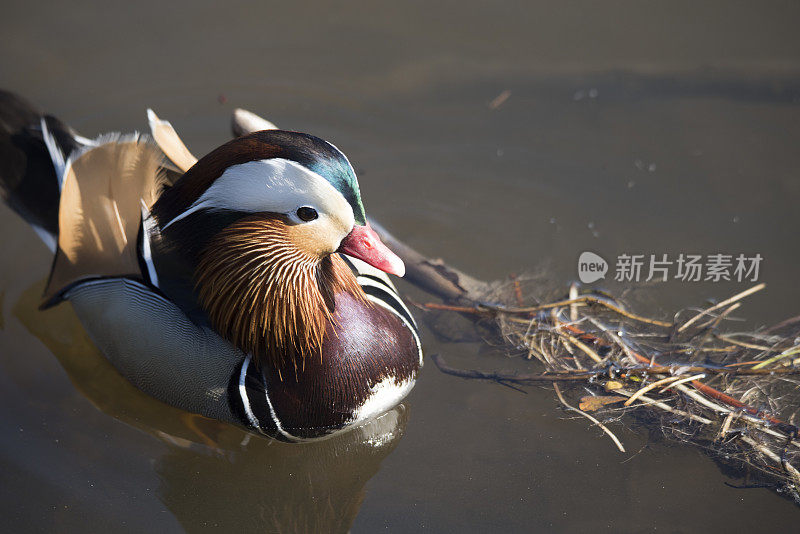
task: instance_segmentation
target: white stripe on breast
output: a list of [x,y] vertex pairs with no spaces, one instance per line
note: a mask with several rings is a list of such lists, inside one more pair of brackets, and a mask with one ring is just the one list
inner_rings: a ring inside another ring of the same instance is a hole
[[[394,286],[389,278],[385,273],[361,260],[349,256],[345,256],[346,260],[356,269],[358,283],[363,286],[372,286],[383,290],[386,294],[391,295],[408,314],[411,318],[412,324],[405,317],[384,301],[371,295],[367,295],[368,300],[380,306],[399,318],[403,323],[411,332],[413,336],[418,350],[420,368],[423,364],[423,357],[422,346],[419,338],[417,325],[406,305],[403,302]],[[374,276],[382,280],[389,287],[386,287],[374,280],[361,276],[366,275]]]
[[370,295],[367,295],[367,299],[388,311],[400,319],[403,323],[411,332],[414,338],[417,348],[419,356],[419,364],[421,368],[423,364],[423,355],[421,343],[416,329],[409,323],[407,319],[383,301]]
[[278,431],[285,437],[291,441],[301,442],[302,441],[307,441],[306,439],[295,436],[291,434],[284,430],[277,416],[273,406],[270,399],[269,394],[267,387],[265,382],[264,389],[264,394],[269,408],[270,414],[275,424]]
[[250,357],[247,355],[242,365],[239,381],[239,393],[247,416],[252,426],[257,429],[261,430],[260,425],[251,408],[245,384],[246,376],[250,361]]
[[[390,294],[397,302],[408,314],[415,328],[417,327],[415,320],[400,296],[394,285],[391,281],[387,274],[361,260],[349,256],[345,256],[355,269],[357,274],[357,280],[360,285],[369,285],[383,290]],[[368,275],[380,279],[385,286],[369,278],[365,278],[364,275]]]
[[[383,291],[383,293],[389,296],[400,308],[406,312],[411,321],[415,330],[417,326],[413,316],[403,302],[397,293],[388,288],[384,285],[372,279],[361,276],[357,276],[357,281],[361,287],[368,286],[373,287]],[[395,315],[399,315],[394,309]]]
[[[247,370],[251,361],[251,356],[247,355],[244,361],[240,375],[239,388],[239,392],[248,418],[253,426],[262,433],[265,433],[251,408],[245,384]],[[292,435],[284,430],[271,402],[265,380],[264,387],[264,395],[269,409],[270,415],[279,433],[291,441],[298,442],[308,440]]]

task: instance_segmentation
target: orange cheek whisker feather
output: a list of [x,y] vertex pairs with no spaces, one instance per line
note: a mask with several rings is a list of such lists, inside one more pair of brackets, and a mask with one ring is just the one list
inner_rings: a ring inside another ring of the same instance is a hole
[[291,365],[297,377],[297,359],[301,364],[301,371],[305,369],[305,358],[320,353],[327,326],[333,320],[334,295],[345,290],[368,304],[366,297],[349,268],[337,254],[321,257],[302,250],[291,241],[285,223],[278,218],[253,216],[233,224],[221,232],[202,254],[196,273],[196,284],[201,304],[215,328],[229,341],[246,353],[251,354],[256,365],[269,361],[280,373]]

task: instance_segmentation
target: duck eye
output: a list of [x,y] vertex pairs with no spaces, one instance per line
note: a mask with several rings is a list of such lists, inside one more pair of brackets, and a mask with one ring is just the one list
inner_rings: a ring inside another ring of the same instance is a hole
[[305,206],[298,208],[297,213],[298,218],[305,222],[309,222],[318,218],[318,212],[313,208]]

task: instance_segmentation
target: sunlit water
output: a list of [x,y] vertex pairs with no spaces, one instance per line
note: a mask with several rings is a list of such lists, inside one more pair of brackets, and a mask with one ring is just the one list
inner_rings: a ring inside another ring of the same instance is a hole
[[[749,327],[772,323],[800,312],[796,204],[800,189],[800,51],[796,29],[798,9],[736,8],[720,5],[573,4],[568,8],[531,4],[501,8],[469,2],[436,5],[401,3],[371,14],[372,3],[351,7],[139,2],[118,8],[65,4],[9,8],[0,21],[0,80],[89,135],[115,129],[146,129],[146,106],[172,122],[198,156],[226,140],[232,107],[252,108],[285,128],[304,130],[329,139],[348,154],[359,175],[367,211],[409,244],[487,280],[527,271],[540,273],[548,290],[575,280],[577,255],[589,249],[612,261],[621,253],[762,254],[761,280],[769,286],[738,311]],[[403,408],[360,432],[310,446],[287,446],[174,410],[134,390],[95,350],[67,304],[42,313],[36,309],[51,259],[30,228],[1,206],[0,311],[0,521],[12,531],[94,531],[107,528],[138,531],[256,530],[457,531],[556,529],[630,531],[652,530],[792,529],[798,509],[768,490],[736,490],[708,457],[693,449],[649,439],[645,430],[614,427],[629,452],[623,455],[583,420],[566,420],[550,390],[534,388],[524,395],[501,386],[447,377],[429,363]],[[641,303],[643,313],[666,314],[747,288],[745,284],[671,282],[651,289]],[[451,365],[468,368],[521,366],[479,343],[446,343],[425,330],[426,352],[443,354]],[[420,302],[427,297],[402,283],[401,288]],[[489,104],[506,90],[511,94],[498,108]],[[619,293],[623,284],[601,283]]]

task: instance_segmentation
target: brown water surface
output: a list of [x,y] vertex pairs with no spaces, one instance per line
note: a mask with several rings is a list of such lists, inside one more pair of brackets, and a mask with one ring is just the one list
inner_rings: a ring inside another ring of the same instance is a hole
[[[147,106],[172,122],[198,156],[226,140],[231,109],[248,107],[286,128],[307,131],[329,139],[348,154],[359,175],[367,211],[412,245],[487,280],[525,271],[540,273],[548,289],[564,287],[576,277],[577,255],[589,249],[612,261],[620,253],[762,254],[761,280],[769,285],[736,313],[748,319],[741,328],[770,324],[799,312],[797,199],[800,195],[800,7],[792,2],[569,2],[465,2],[325,3],[258,2],[5,3],[0,21],[0,84],[37,102],[88,136],[111,130],[145,130]],[[493,530],[613,531],[795,530],[797,507],[766,489],[736,490],[723,484],[730,480],[701,452],[616,427],[629,452],[622,454],[582,420],[566,420],[549,389],[530,389],[527,396],[497,385],[457,380],[428,365],[404,407],[360,434],[309,446],[286,446],[180,412],[142,395],[124,381],[94,348],[67,304],[42,313],[36,309],[51,258],[34,233],[6,207],[0,207],[0,522],[10,532],[266,530],[483,532]],[[745,283],[692,283],[672,281],[654,288],[641,303],[642,313],[663,314],[747,288]],[[461,367],[512,367],[514,363],[476,343],[447,343],[424,331],[426,349]],[[401,288],[420,301],[426,297],[404,284]],[[501,106],[489,104],[506,90],[510,92]]]

